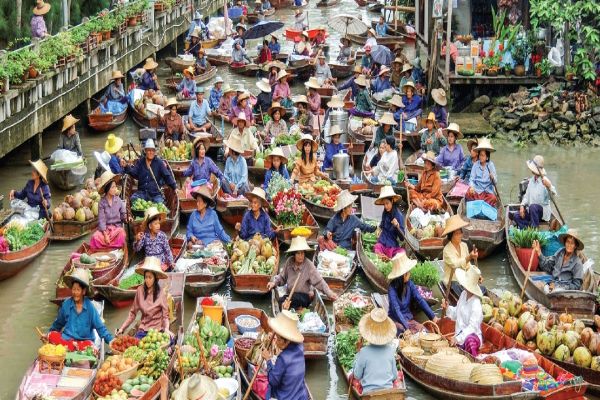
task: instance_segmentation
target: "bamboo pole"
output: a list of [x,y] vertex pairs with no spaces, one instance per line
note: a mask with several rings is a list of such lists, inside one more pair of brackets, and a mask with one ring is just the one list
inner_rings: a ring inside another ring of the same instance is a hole
[[448,0],[447,22],[446,33],[446,44],[445,67],[445,81],[446,91],[450,89],[449,83],[450,65],[450,49],[451,39],[452,17],[452,0]]

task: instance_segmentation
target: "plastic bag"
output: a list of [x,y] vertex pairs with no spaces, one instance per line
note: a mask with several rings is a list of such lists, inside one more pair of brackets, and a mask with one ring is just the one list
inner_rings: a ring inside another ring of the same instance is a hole
[[10,220],[13,221],[15,220],[25,225],[28,223],[39,219],[40,207],[38,206],[32,207],[23,200],[17,199],[13,199],[10,204],[12,209],[15,213]]
[[313,312],[309,312],[304,315],[303,320],[299,322],[298,327],[301,332],[324,332],[327,330],[325,325],[317,313]]
[[56,149],[51,155],[51,160],[55,163],[71,163],[79,161],[83,158],[79,156],[78,157],[77,153],[67,150],[63,149]]
[[559,38],[557,41],[556,46],[551,48],[548,55],[548,59],[552,65],[552,66],[557,67],[562,67],[563,65],[563,53],[564,49],[563,44],[561,39]]

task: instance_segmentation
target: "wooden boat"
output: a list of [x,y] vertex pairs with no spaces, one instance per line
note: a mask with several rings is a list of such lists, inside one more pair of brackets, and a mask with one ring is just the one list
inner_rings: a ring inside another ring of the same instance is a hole
[[317,2],[315,6],[318,8],[327,8],[335,6],[338,4],[339,4],[340,0],[322,0],[318,2]]
[[218,55],[215,54],[211,55],[206,55],[207,59],[211,66],[222,66],[231,64],[232,60],[232,57],[228,55]]
[[[596,294],[590,292],[574,290],[564,290],[552,292],[548,294],[544,293],[544,288],[542,283],[533,280],[526,285],[526,291],[527,297],[536,301],[555,312],[563,312],[566,310],[576,318],[584,320],[593,320],[596,308]],[[516,204],[511,204],[506,207],[505,224],[505,232],[508,251],[508,258],[512,273],[521,290],[525,281],[527,266],[522,265],[518,258],[514,244],[510,241],[509,228],[513,225],[509,218],[509,212],[518,212],[520,205]],[[530,272],[530,279],[548,274],[543,271],[538,270]],[[543,222],[538,229],[542,230],[548,230],[551,224]],[[551,219],[560,223],[554,214]]]
[[[365,172],[367,157],[365,156],[361,165],[361,177],[362,181],[366,184],[368,189],[373,193],[377,195],[380,193],[385,184],[384,182],[378,183],[372,182]],[[400,148],[396,151],[398,159],[399,169],[402,170],[404,166],[402,159],[402,149]],[[366,154],[376,154],[377,150],[373,148],[375,142],[371,142],[371,146]]]
[[[338,296],[345,292],[347,290],[351,283],[357,270],[357,266],[356,253],[352,260],[350,272],[344,277],[340,277],[324,276],[323,277],[329,288]],[[313,257],[313,264],[318,267],[318,259],[319,251],[318,246]],[[331,300],[325,293],[321,293],[322,298],[325,300]]]
[[136,107],[130,104],[129,106],[132,110],[132,117],[135,123],[142,128],[150,128],[155,129],[159,132],[164,132],[164,127],[161,122],[160,117],[156,116],[149,118],[145,114],[140,112]]
[[492,221],[485,219],[467,218],[466,213],[466,200],[462,199],[458,208],[457,213],[466,221],[471,224],[463,229],[463,240],[467,241],[469,249],[476,247],[478,251],[478,258],[482,259],[493,253],[496,248],[503,244],[505,237],[505,232],[504,227],[505,221],[504,208],[499,198],[496,206],[497,212],[497,221]]
[[195,298],[204,296],[208,296],[215,292],[225,281],[227,277],[227,271],[230,263],[228,260],[228,267],[211,274],[203,273],[187,273],[186,275],[185,292],[190,296]]
[[[250,13],[250,11],[246,16],[247,19],[249,24],[254,24],[259,23],[260,19],[258,14],[254,12]],[[262,12],[262,16],[265,18],[271,16],[275,14],[276,10],[274,7],[272,7]]]
[[367,5],[367,11],[375,13],[379,13],[382,9],[383,8],[383,4],[377,1],[378,2],[373,2]]
[[186,69],[190,67],[195,65],[196,61],[195,59],[187,60],[183,59],[180,57],[167,57],[165,60],[167,64],[171,67],[172,71],[177,73],[177,72],[181,73]]
[[79,167],[69,169],[61,170],[52,170],[50,167],[48,170],[48,179],[51,184],[59,189],[63,191],[70,191],[82,185],[85,177],[85,173],[87,173],[87,169],[84,165],[83,168],[86,168],[83,174],[76,173],[72,172]]
[[[57,398],[75,400],[86,400],[92,396],[93,386],[98,370],[104,359],[104,352],[105,344],[103,340],[99,338],[98,333],[95,332],[94,346],[99,350],[99,357],[94,367],[92,367],[88,364],[79,368],[63,368],[59,376],[54,385],[41,385],[39,382],[43,379],[39,372],[40,362],[37,357],[25,373],[15,397],[16,400],[29,400],[34,398],[37,393],[44,389],[49,389],[47,395]],[[60,387],[58,384],[60,378],[75,379],[81,381],[82,385],[77,388]],[[104,307],[104,302],[93,302],[94,306],[102,319]],[[47,373],[43,376],[49,376]]]
[[[314,63],[312,59],[305,59],[303,60],[299,60],[289,63],[286,69],[287,72],[292,75],[293,79],[292,80],[296,82],[304,82],[308,80],[313,73],[315,68]],[[286,108],[286,115],[288,118],[291,116],[288,110]]]
[[293,0],[276,0],[271,3],[273,8],[278,9],[289,8],[293,6],[294,2]]
[[403,139],[405,139],[409,146],[416,152],[420,151],[421,140],[421,136],[419,132],[418,131],[415,131],[411,132],[404,132],[402,133]]
[[354,64],[346,64],[330,63],[329,66],[333,77],[338,79],[342,78],[346,78],[352,75],[353,74]]
[[95,230],[98,224],[98,218],[96,217],[88,221],[81,222],[74,220],[69,220],[53,221],[53,229],[50,236],[50,240],[57,241],[70,241],[82,237]]
[[[188,215],[192,213],[196,208],[196,200],[192,197],[185,197],[185,193],[183,189],[177,189],[177,196],[179,201],[180,213],[183,215]],[[211,175],[211,180],[213,184],[212,189],[212,196],[215,200],[220,188],[220,181],[213,175]]]
[[[216,76],[217,70],[216,66],[211,65],[205,73],[194,76],[194,80],[196,84],[200,84],[208,81]],[[184,79],[181,77],[174,77],[170,78],[167,78],[166,82],[166,86],[173,91],[177,91],[176,90],[177,85]]]
[[244,196],[244,199],[239,199],[231,201],[225,201],[224,198],[225,194],[221,188],[218,193],[216,200],[216,209],[217,211],[225,222],[234,227],[238,222],[241,223],[244,214],[249,207],[249,202]]
[[201,48],[206,49],[214,48],[221,44],[221,43],[225,41],[225,39],[221,39],[215,38],[214,39],[210,39],[204,40],[201,41]]
[[48,246],[50,234],[49,224],[45,222],[44,227],[45,233],[38,242],[30,246],[17,251],[9,251],[4,253],[0,253],[0,281],[7,279],[15,275],[23,269],[43,252],[46,248]]
[[[138,264],[133,264],[127,268],[123,268],[117,276],[105,284],[92,284],[93,288],[97,295],[109,301],[116,308],[128,307],[133,302],[137,288],[137,286],[127,289],[123,289],[119,287],[119,283],[123,276],[127,276],[133,269],[134,271]],[[174,259],[174,263],[176,263],[180,256],[186,244],[186,240],[185,237],[177,236],[170,239],[169,243]],[[173,276],[179,276],[177,273],[168,273],[169,279]]]
[[[328,342],[331,331],[331,327],[328,314],[322,299],[321,294],[317,291],[315,291],[315,296],[312,307],[313,311],[317,313],[326,326],[326,331],[322,333],[312,332],[303,332],[304,340],[304,354],[306,359],[312,359],[326,357],[328,353]],[[280,304],[280,297],[279,288],[275,288],[272,292],[272,310],[274,317],[281,311]]]
[[[294,41],[297,36],[299,39],[304,31],[290,28],[286,28],[285,32],[285,36],[287,40]],[[312,29],[309,29],[304,32],[308,32],[309,40],[310,40],[314,39],[320,31],[326,31],[326,29],[324,28],[316,28]]]
[[354,0],[357,4],[358,6],[363,7],[368,5],[369,3],[370,5],[370,1],[366,0]]
[[88,125],[93,129],[100,132],[104,132],[112,130],[123,124],[127,118],[127,107],[119,114],[105,113],[101,113],[100,107],[96,107],[88,116]]
[[[307,208],[303,213],[301,222],[298,227],[303,227],[311,230],[311,235],[306,239],[310,247],[317,245],[317,240],[319,233],[319,225],[311,213]],[[291,232],[295,227],[286,227],[288,228],[281,227],[277,233],[277,236],[280,242],[284,243],[289,246],[291,243],[292,237]],[[270,209],[270,217],[272,226],[274,229],[277,225],[274,216],[274,212]]]
[[273,246],[274,255],[276,259],[274,268],[270,275],[262,274],[238,274],[234,272],[232,268],[230,269],[232,281],[231,282],[231,288],[237,293],[247,295],[264,295],[269,293],[267,285],[273,276],[277,275],[279,271],[280,254],[278,241],[276,237],[272,242]]
[[234,66],[231,64],[229,64],[229,71],[232,73],[245,76],[252,77],[256,77],[260,69],[260,67],[256,64],[247,64],[239,66]]

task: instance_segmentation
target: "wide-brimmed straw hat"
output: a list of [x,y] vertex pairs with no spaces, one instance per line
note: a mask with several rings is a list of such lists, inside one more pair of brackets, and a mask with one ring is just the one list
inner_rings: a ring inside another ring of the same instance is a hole
[[332,108],[342,108],[345,106],[345,102],[343,101],[339,95],[333,95],[331,98],[331,100],[327,102],[327,107]]
[[103,172],[100,177],[100,181],[98,187],[98,193],[101,195],[105,194],[105,190],[108,183],[112,182],[117,176],[109,170],[108,170],[104,172]]
[[199,39],[199,34],[195,28],[194,30],[190,35],[189,34],[190,38],[195,38]]
[[63,278],[64,283],[70,288],[71,288],[74,282],[77,282],[88,288],[90,284],[89,277],[89,273],[87,269],[83,268],[75,268],[71,273]]
[[447,104],[447,99],[445,90],[441,88],[436,88],[438,89],[434,89],[431,91],[431,95],[434,101],[438,104],[442,106],[446,106]]
[[161,223],[166,219],[166,214],[162,212],[161,212],[155,207],[150,207],[145,211],[144,216],[144,220],[142,224],[142,230],[145,231],[148,229],[148,225],[155,219],[159,219]]
[[378,205],[383,205],[385,199],[390,199],[393,203],[398,201],[402,198],[401,195],[395,193],[392,187],[393,186],[385,185],[381,190],[379,197],[375,200],[375,204]]
[[338,212],[353,204],[356,200],[358,196],[352,194],[347,190],[342,190],[338,196],[336,204],[334,207],[334,212]]
[[355,79],[355,83],[360,86],[365,87],[369,86],[365,76],[361,74]]
[[401,252],[396,254],[391,260],[392,265],[392,269],[387,277],[390,281],[397,278],[402,276],[414,268],[417,264],[417,260],[411,259],[407,256],[405,252]]
[[29,161],[32,166],[38,173],[43,181],[47,182],[47,173],[48,169],[44,162],[43,161],[38,159],[39,160],[33,161]]
[[95,151],[93,153],[96,159],[99,166],[106,171],[110,170],[109,164],[111,157],[111,155],[106,151],[101,152]]
[[135,272],[143,276],[145,272],[149,271],[154,273],[158,279],[167,279],[167,274],[162,271],[161,266],[161,262],[160,258],[153,256],[149,256],[144,259],[144,261],[135,268]]
[[270,93],[271,91],[271,87],[269,84],[268,80],[266,81],[263,79],[260,80],[256,82],[256,86],[263,92]]
[[304,84],[307,88],[318,89],[322,86],[321,85],[320,86],[316,77],[310,77],[308,81]]
[[202,185],[198,186],[192,190],[191,194],[194,199],[197,199],[198,197],[202,197],[205,202],[210,207],[214,206],[215,202],[211,193],[206,185]]
[[430,111],[426,119],[425,120],[426,124],[428,121],[432,121],[435,127],[436,125],[437,127],[437,121],[434,113]]
[[369,313],[363,315],[359,322],[359,331],[362,337],[369,343],[373,345],[385,345],[391,342],[396,336],[397,330],[395,324],[388,316],[386,311],[382,308],[375,308]]
[[111,80],[113,80],[121,78],[121,79],[125,78],[121,72],[122,71],[116,70],[112,72]]
[[412,65],[408,63],[404,63],[403,66],[401,73],[403,73],[409,71],[413,69],[413,67]]
[[410,87],[411,88],[414,90],[412,91],[416,90],[416,87],[413,81],[411,80],[410,80],[404,85],[403,86],[403,92],[406,92],[406,88]]
[[282,162],[283,165],[287,165],[288,159],[284,154],[280,146],[273,149],[273,151],[265,158],[268,160],[272,163],[272,160],[275,156],[280,158]]
[[386,67],[388,66],[383,66],[380,71],[378,75],[378,76],[382,76],[383,74],[388,73],[390,72],[390,68]]
[[382,124],[391,125],[393,126],[397,124],[397,123],[394,118],[392,113],[390,112],[385,112],[378,122]]
[[193,147],[196,148],[200,143],[204,143],[205,150],[208,150],[210,146],[210,141],[211,135],[209,134],[204,134],[206,135],[199,134],[193,141]]
[[358,74],[362,73],[362,67],[358,65],[355,65],[353,69],[353,73],[360,73]]
[[228,139],[224,141],[225,146],[234,151],[240,154],[244,152],[243,147],[239,138],[235,136],[231,135]]
[[148,70],[152,70],[158,67],[158,63],[154,61],[155,60],[151,57],[150,57],[145,60],[145,65],[144,63],[143,69]]
[[447,219],[445,224],[445,228],[441,236],[445,236],[455,231],[463,228],[469,225],[468,221],[463,220],[460,215],[454,215]]
[[169,98],[165,107],[167,109],[173,106],[178,106],[179,103],[175,97],[170,97],[172,98]]
[[427,151],[421,155],[421,158],[425,161],[429,161],[434,164],[434,168],[439,169],[440,166],[437,160],[436,159],[435,153],[432,151]]
[[333,125],[329,130],[325,136],[327,137],[331,137],[337,135],[341,135],[343,132],[339,126],[337,125]]
[[280,113],[280,117],[282,117],[284,116],[286,112],[285,108],[281,106],[282,105],[278,102],[273,102],[271,107],[268,109],[267,113],[272,117],[274,112],[277,111],[281,112]]
[[572,237],[575,241],[576,242],[577,250],[583,250],[584,248],[584,244],[582,240],[580,238],[577,230],[573,229],[568,229],[568,231],[559,235],[559,241],[565,246],[565,242],[568,237]]
[[252,198],[256,198],[262,203],[262,207],[268,207],[269,204],[266,198],[266,194],[264,190],[262,188],[258,187],[254,187],[254,188],[251,192],[247,192],[243,195],[250,200],[252,200]]
[[271,70],[274,67],[278,69],[279,70],[278,72],[284,69],[285,69],[286,65],[282,62],[278,60],[274,60],[264,65],[263,70],[267,72]]
[[248,92],[244,91],[238,97],[238,101],[240,101],[240,102],[245,99],[249,99],[250,98],[250,94]]
[[301,152],[305,151],[304,150],[304,142],[309,141],[312,145],[312,151],[316,151],[320,147],[319,146],[315,140],[316,139],[313,139],[312,135],[302,135],[302,136],[296,143],[296,148]]
[[455,135],[457,139],[459,139],[463,137],[463,135],[458,124],[454,122],[451,122],[446,129],[446,132],[453,132]]
[[269,318],[268,324],[271,328],[278,336],[295,343],[302,343],[304,340],[304,336],[299,332],[298,325],[299,319],[296,313],[287,310],[283,310],[274,318]]
[[229,84],[225,84],[222,89],[223,96],[224,95],[228,93],[232,93],[236,92],[236,89],[232,88]]
[[194,67],[192,66],[189,67],[183,70],[183,73],[189,75],[190,77],[194,77],[195,73]]
[[403,63],[403,59],[399,57],[397,57],[392,61],[392,65],[394,64],[398,64],[402,65]]
[[479,138],[477,147],[475,149],[476,151],[485,150],[492,152],[496,151],[493,147],[489,138],[483,137],[485,138]]
[[368,32],[372,34],[374,36],[376,36],[376,32],[375,29],[371,28],[369,28]]
[[235,32],[236,31],[240,28],[241,28],[245,31],[247,30],[246,26],[244,24],[238,23],[235,28]]
[[68,114],[63,120],[63,125],[61,131],[62,132],[66,131],[68,129],[79,121],[80,120],[72,116],[72,114]]
[[388,99],[388,103],[395,106],[399,108],[404,108],[405,106],[402,101],[402,98],[398,95],[396,94],[392,96],[392,97],[389,101]]
[[194,400],[199,399],[212,400],[216,400],[220,398],[218,394],[218,387],[212,378],[198,373],[195,373],[182,381],[178,389],[175,390],[172,395],[172,400]]
[[534,160],[527,160],[526,163],[527,166],[533,174],[537,175],[541,175],[545,176],[546,172],[544,166],[544,160],[543,156],[539,155],[537,155],[532,159]]
[[481,276],[478,268],[474,267],[471,267],[466,270],[460,268],[456,269],[455,273],[456,279],[461,286],[466,290],[471,293],[481,298],[483,295],[482,291],[479,285],[479,281]]
[[296,104],[301,103],[308,104],[308,100],[306,96],[304,95],[298,95],[292,99],[293,103]]
[[303,236],[295,236],[297,237],[293,237],[289,248],[286,252],[289,253],[293,253],[299,251],[309,251],[313,250],[308,244],[305,237]]
[[469,150],[469,152],[474,145],[476,147],[478,145],[478,141],[477,138],[472,138],[467,141],[467,147]]
[[33,9],[33,13],[36,15],[44,15],[49,12],[50,8],[51,10],[51,5],[48,3],[46,3],[42,0],[36,0],[36,5]]

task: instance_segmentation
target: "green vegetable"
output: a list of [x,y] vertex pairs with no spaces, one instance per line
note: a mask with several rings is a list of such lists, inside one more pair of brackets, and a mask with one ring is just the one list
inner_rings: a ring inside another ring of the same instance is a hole
[[344,248],[339,246],[335,248],[334,252],[338,254],[343,256],[348,257],[348,251]]
[[360,337],[357,327],[350,330],[341,332],[336,335],[335,346],[336,354],[342,367],[346,371],[352,369],[355,357],[357,353],[357,343]]
[[96,264],[96,259],[84,253],[85,254],[82,254],[80,258],[80,262],[84,264]]
[[302,137],[298,134],[295,134],[291,135],[280,135],[276,137],[275,142],[276,145],[293,145]]
[[144,277],[137,273],[135,273],[119,281],[119,288],[124,289],[129,289],[138,286],[144,282]]
[[18,251],[37,243],[43,237],[45,232],[43,228],[43,221],[32,221],[24,228],[17,225],[10,225],[4,232],[4,236],[8,243],[10,251]]
[[390,261],[384,261],[376,254],[370,251],[365,252],[367,256],[375,265],[378,270],[386,277],[388,276],[392,269],[392,265]]
[[351,320],[354,325],[358,325],[358,324],[360,320],[367,310],[367,307],[358,308],[351,305],[348,305],[344,310],[344,316],[349,319]]
[[440,279],[439,269],[436,264],[430,261],[425,261],[418,264],[411,271],[411,280],[417,285],[426,287],[431,289]]
[[547,238],[535,228],[531,228],[519,229],[512,226],[509,231],[510,240],[516,247],[525,248],[531,248],[534,240],[539,241],[541,247],[544,247],[547,243]]

